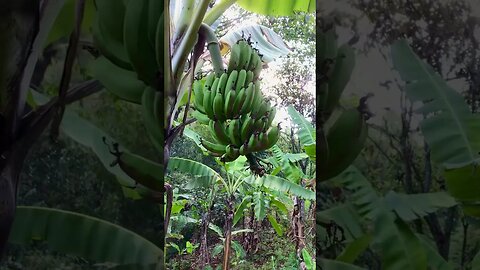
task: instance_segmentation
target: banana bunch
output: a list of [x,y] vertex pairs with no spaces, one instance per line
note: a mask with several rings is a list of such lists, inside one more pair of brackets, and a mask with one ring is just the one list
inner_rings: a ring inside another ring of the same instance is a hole
[[220,75],[213,73],[208,74],[203,84],[200,79],[193,82],[194,104],[195,110],[192,114],[199,122],[209,126],[215,142],[210,142],[202,138],[201,143],[212,156],[220,157],[225,162],[233,161],[242,155],[265,150],[273,146],[278,140],[280,127],[272,124],[276,114],[276,108],[271,106],[270,102],[264,99],[260,87],[259,75],[262,68],[262,60],[256,51],[252,48],[247,40],[241,40],[232,46],[228,69]]
[[94,41],[101,54],[93,63],[92,68],[94,75],[106,89],[121,99],[134,103],[142,105],[145,125],[151,139],[158,150],[163,149],[163,86],[161,79],[163,73],[164,45],[164,36],[163,1],[153,0],[94,0],[97,11],[92,30]]
[[[360,106],[342,111],[336,119],[331,118],[333,112],[337,107],[341,96],[351,76],[355,63],[355,56],[352,48],[347,45],[337,46],[336,36],[333,29],[326,32],[318,34],[317,46],[317,64],[319,71],[317,85],[320,89],[317,99],[317,109],[320,113],[319,138],[320,142],[319,149],[320,158],[319,163],[319,178],[321,182],[332,178],[344,171],[347,167],[351,165],[361,151],[365,142],[368,132],[365,113],[362,102],[360,102]],[[333,122],[327,130],[326,127],[329,122]]]

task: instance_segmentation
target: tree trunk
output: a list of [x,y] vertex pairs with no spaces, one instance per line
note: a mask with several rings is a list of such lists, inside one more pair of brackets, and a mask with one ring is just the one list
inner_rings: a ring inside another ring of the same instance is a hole
[[303,205],[303,200],[296,196],[294,198],[294,209],[292,215],[292,225],[293,233],[296,249],[297,257],[301,259],[301,251],[305,246],[304,226]]
[[224,249],[223,270],[229,270],[230,268],[230,259],[231,241],[231,237],[233,221],[234,213],[234,205],[235,197],[231,194],[227,201],[227,213],[224,232],[225,236]]

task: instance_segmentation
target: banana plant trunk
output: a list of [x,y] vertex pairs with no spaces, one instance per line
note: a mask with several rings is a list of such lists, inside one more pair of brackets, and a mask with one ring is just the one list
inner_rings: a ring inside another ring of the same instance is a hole
[[294,235],[296,249],[297,257],[301,258],[301,252],[302,250],[305,246],[304,223],[303,206],[303,200],[296,196],[294,198],[294,209],[292,215],[292,221],[293,237]]
[[200,269],[203,269],[205,266],[210,264],[210,258],[208,250],[208,243],[207,238],[208,232],[208,228],[210,217],[210,209],[208,209],[206,213],[203,216],[201,222],[201,226],[200,247]]
[[231,237],[233,221],[234,213],[234,203],[235,199],[234,195],[230,195],[228,199],[227,200],[227,212],[224,233],[225,234],[224,253],[223,266],[222,270],[229,270],[230,268],[230,261],[231,241]]

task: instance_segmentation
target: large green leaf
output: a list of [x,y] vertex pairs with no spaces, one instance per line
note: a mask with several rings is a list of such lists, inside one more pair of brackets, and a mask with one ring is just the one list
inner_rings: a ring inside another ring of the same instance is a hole
[[478,166],[470,165],[465,167],[456,169],[445,170],[444,174],[446,182],[446,186],[449,193],[462,203],[463,210],[465,214],[473,216],[480,217],[480,169]]
[[60,252],[77,255],[89,260],[100,262],[108,262],[121,265],[128,264],[132,264],[132,268],[127,269],[139,269],[141,265],[158,264],[163,261],[163,251],[157,246],[140,236],[126,229],[112,223],[89,216],[62,210],[39,207],[31,207],[19,206],[17,209],[12,231],[8,242],[25,245],[40,241],[46,241],[50,249]]
[[297,135],[298,135],[300,141],[303,146],[315,144],[316,140],[315,130],[310,122],[303,117],[294,107],[290,105],[287,109],[290,116],[294,124],[298,129]]
[[379,206],[379,210],[376,216],[374,226],[375,242],[379,244],[382,256],[382,268],[391,270],[412,269],[427,269],[427,256],[420,241],[405,222],[400,219],[395,219],[394,215],[385,208]]
[[361,223],[362,219],[354,209],[350,203],[346,203],[344,204],[338,205],[316,213],[316,218],[320,220],[327,221],[333,221],[339,226],[343,229],[343,234],[347,241],[352,241],[363,236],[364,235],[364,231]]
[[254,192],[253,197],[254,208],[255,218],[260,221],[263,221],[264,217],[265,219],[267,207],[265,195],[264,196],[263,192]]
[[227,33],[219,40],[222,46],[224,46],[221,51],[225,51],[227,47],[229,48],[233,46],[237,41],[248,37],[253,42],[252,46],[259,51],[262,56],[262,62],[268,63],[280,57],[288,55],[291,51],[290,49],[280,36],[271,29],[262,25],[252,24],[251,25],[243,26],[232,30]]
[[434,212],[441,208],[448,208],[456,205],[457,203],[451,196],[444,192],[429,193],[421,194],[403,194],[390,191],[383,199],[385,205],[397,213],[402,220],[409,221],[417,219]]
[[319,269],[332,270],[367,270],[364,268],[362,268],[354,265],[339,261],[327,259],[322,259],[317,260],[318,265],[320,266]]
[[289,16],[293,14],[298,11],[312,13],[315,11],[316,4],[315,0],[251,0],[238,0],[238,4],[243,8],[249,11],[264,15],[281,16]]
[[335,178],[339,183],[343,184],[348,191],[352,192],[349,197],[357,212],[363,217],[373,219],[380,199],[373,188],[370,183],[361,173],[356,167],[350,166],[341,174]]
[[231,226],[235,226],[238,221],[244,216],[244,210],[247,209],[248,204],[251,202],[252,198],[250,195],[248,195],[243,198],[241,203],[240,204],[236,209],[234,215],[233,221],[233,225]]
[[168,171],[178,171],[189,174],[195,177],[188,185],[189,188],[199,187],[201,186],[206,187],[210,186],[222,177],[217,172],[209,167],[199,162],[188,159],[176,157],[169,158]]
[[431,149],[431,155],[433,160],[438,163],[444,165],[447,169],[458,168],[471,164],[476,164],[480,163],[480,135],[480,116],[472,114],[462,95],[454,90],[435,72],[431,66],[421,60],[413,51],[409,46],[406,40],[402,40],[395,43],[392,47],[392,55],[394,66],[399,72],[402,78],[406,83],[406,92],[409,98],[413,101],[418,101],[424,103],[420,110],[426,117],[421,123],[421,129],[423,134]]
[[343,251],[337,258],[338,261],[341,261],[347,263],[354,263],[354,262],[369,246],[372,240],[372,235],[370,234],[366,234],[349,243]]
[[267,217],[270,223],[274,229],[278,236],[282,237],[283,235],[283,230],[282,226],[278,223],[276,219],[273,215],[267,214]]
[[451,264],[451,262],[447,262],[443,257],[439,255],[437,250],[435,246],[433,246],[427,241],[426,236],[421,234],[417,234],[417,236],[420,240],[426,253],[428,261],[428,265],[433,269],[438,270],[451,270],[455,269]]
[[298,196],[308,200],[315,200],[315,192],[314,192],[299,185],[291,182],[287,179],[276,176],[270,175],[265,175],[261,177],[257,177],[251,176],[246,178],[245,181],[250,184],[258,186],[262,186],[276,191],[285,192],[295,196]]

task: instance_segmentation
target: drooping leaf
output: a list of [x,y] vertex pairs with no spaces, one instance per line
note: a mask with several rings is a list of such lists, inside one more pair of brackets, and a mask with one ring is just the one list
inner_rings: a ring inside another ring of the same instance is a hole
[[284,178],[276,176],[269,175],[265,175],[262,177],[254,177],[252,176],[245,178],[245,182],[254,185],[258,186],[262,186],[276,191],[285,192],[290,194],[296,196],[309,200],[315,200],[315,192],[314,192],[299,185],[291,182]]
[[379,209],[375,217],[374,228],[375,242],[377,242],[381,251],[382,265],[384,269],[400,270],[401,269],[427,269],[427,256],[420,241],[411,230],[408,225],[400,219],[395,219],[394,214],[381,206],[378,206]]
[[303,248],[302,251],[302,256],[306,266],[307,270],[315,270],[316,266],[314,261],[313,259],[306,249],[307,248]]
[[370,244],[372,240],[372,235],[370,234],[366,234],[349,243],[339,256],[335,259],[346,263],[354,263],[357,258],[367,249]]
[[244,249],[241,244],[240,244],[236,241],[232,241],[231,244],[232,247],[235,252],[237,258],[242,259],[246,257],[246,253]]
[[287,109],[290,116],[294,124],[298,129],[298,130],[297,134],[299,139],[302,146],[315,144],[316,140],[315,130],[314,129],[311,123],[304,118],[294,107],[290,105]]
[[413,101],[418,101],[424,103],[420,110],[426,118],[421,123],[421,130],[431,149],[431,157],[435,162],[444,166],[448,169],[460,168],[470,164],[480,164],[480,135],[480,116],[472,114],[462,95],[454,90],[435,72],[433,68],[419,58],[409,46],[406,40],[402,40],[395,43],[392,47],[392,55],[394,66],[399,72],[402,78],[406,83],[406,92],[408,97]]
[[244,211],[247,207],[250,202],[251,202],[252,198],[249,194],[242,199],[242,201],[235,211],[233,221],[233,226],[235,226],[240,219],[244,216]]
[[438,252],[437,248],[428,243],[426,239],[426,236],[421,234],[417,234],[417,236],[420,240],[421,244],[422,244],[427,256],[428,261],[428,265],[429,265],[431,269],[442,270],[451,270],[456,269],[456,268],[452,266],[451,262],[447,262]]
[[285,158],[289,160],[289,161],[294,163],[308,158],[309,156],[305,153],[287,153],[286,155],[285,153]]
[[62,210],[39,207],[33,207],[19,206],[17,209],[12,231],[10,235],[9,242],[17,244],[27,245],[39,241],[46,241],[50,249],[60,252],[76,255],[91,260],[99,262],[108,262],[118,264],[136,264],[140,266],[154,263],[155,264],[163,260],[163,250],[137,234],[119,226],[109,222],[85,215]]
[[243,8],[249,11],[264,15],[281,16],[286,16],[293,15],[296,11],[312,13],[315,11],[316,3],[314,0],[284,0],[280,1],[276,0],[239,0],[237,3]]
[[178,171],[189,174],[195,177],[189,183],[187,187],[190,188],[199,187],[201,186],[206,187],[210,186],[218,180],[221,176],[214,170],[208,166],[196,161],[188,159],[176,157],[171,157],[168,164],[168,171]]
[[[338,233],[341,233],[340,237],[344,236],[347,241],[352,241],[364,235],[361,223],[362,219],[354,209],[350,203],[346,203],[344,204],[338,205],[316,213],[316,218],[320,220],[327,221],[333,221],[336,225],[341,227],[343,231]],[[319,226],[317,223],[317,227]]]
[[261,192],[254,192],[253,197],[254,209],[255,217],[258,221],[262,221],[265,218],[266,214],[266,204],[265,195]]
[[267,214],[267,218],[274,229],[278,236],[282,237],[283,235],[283,230],[282,226],[278,223],[275,217],[269,214]]
[[391,209],[397,213],[402,220],[407,221],[411,221],[420,218],[441,208],[446,208],[451,207],[457,204],[455,200],[451,196],[444,192],[440,192],[419,194],[403,194],[390,191],[383,199],[384,203]]
[[242,25],[237,28],[230,31],[223,36],[219,41],[224,52],[235,44],[239,40],[243,38],[250,38],[253,43],[252,47],[258,50],[262,57],[262,62],[268,63],[282,56],[288,55],[291,51],[290,49],[280,36],[271,29],[262,25],[254,24],[249,25]]
[[195,142],[198,147],[204,151],[206,151],[206,149],[201,145],[200,140],[200,135],[191,129],[187,127],[185,127],[183,133],[183,135]]
[[337,270],[365,270],[367,269],[363,268],[350,264],[335,260],[325,259],[321,258],[317,262],[320,267],[320,269]]
[[305,152],[311,160],[316,161],[316,143],[314,144],[304,145],[304,148]]
[[357,212],[360,216],[368,218],[373,219],[376,210],[378,205],[379,198],[369,181],[365,178],[357,168],[352,165],[341,174],[335,178],[339,183],[343,184],[348,191],[352,192],[349,197]]

